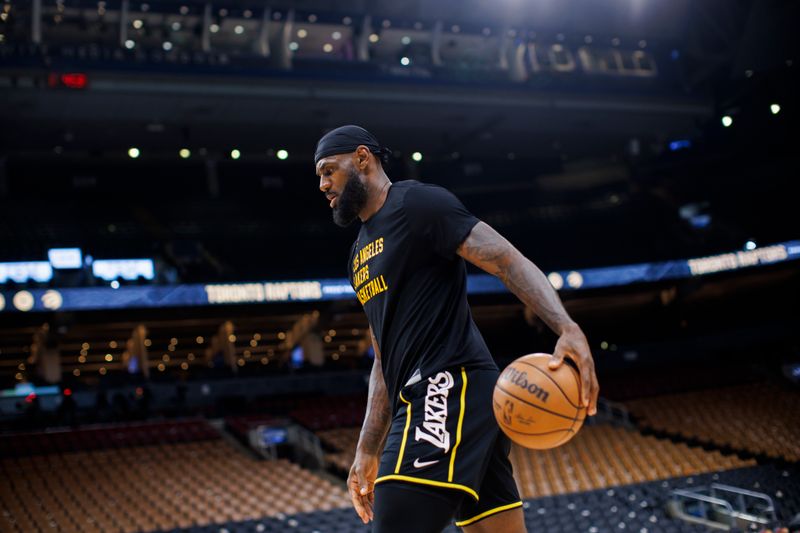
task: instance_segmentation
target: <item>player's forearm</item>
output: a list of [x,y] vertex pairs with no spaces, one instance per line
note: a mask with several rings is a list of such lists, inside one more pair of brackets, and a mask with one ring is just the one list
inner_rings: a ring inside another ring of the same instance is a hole
[[383,377],[380,359],[376,357],[370,377],[368,399],[365,419],[361,431],[357,448],[357,452],[377,455],[381,452],[391,419],[391,411],[387,391]]
[[524,256],[508,241],[487,224],[479,222],[458,250],[459,255],[489,273],[498,277],[512,293],[528,306],[556,333],[560,335],[569,328],[577,327],[564,308],[558,295],[540,269]]
[[568,329],[577,326],[565,309],[558,295],[547,278],[537,266],[515,249],[507,253],[511,255],[508,262],[508,266],[497,275],[510,291],[535,312],[556,334],[561,335]]

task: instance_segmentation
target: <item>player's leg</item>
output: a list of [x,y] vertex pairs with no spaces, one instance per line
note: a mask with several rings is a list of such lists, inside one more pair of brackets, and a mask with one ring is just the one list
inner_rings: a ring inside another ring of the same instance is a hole
[[400,482],[386,482],[375,485],[373,533],[440,533],[451,521],[464,496],[456,490],[418,486]]

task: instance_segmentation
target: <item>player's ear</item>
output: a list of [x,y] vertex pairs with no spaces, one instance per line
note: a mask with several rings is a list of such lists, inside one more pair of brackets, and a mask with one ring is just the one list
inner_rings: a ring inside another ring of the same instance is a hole
[[355,162],[356,168],[360,171],[366,171],[369,164],[369,159],[371,155],[370,151],[367,147],[363,145],[359,145],[355,152]]

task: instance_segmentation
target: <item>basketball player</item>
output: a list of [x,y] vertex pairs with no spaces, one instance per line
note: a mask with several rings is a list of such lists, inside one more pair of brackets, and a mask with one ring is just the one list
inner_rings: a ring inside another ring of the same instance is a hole
[[454,195],[440,187],[413,181],[390,182],[380,161],[388,153],[368,131],[350,124],[333,130],[319,140],[314,157],[320,189],[329,201],[335,223],[346,227],[358,217],[362,224],[348,261],[349,279],[368,317],[375,358],[370,378],[367,411],[347,485],[356,511],[365,524],[373,519],[376,533],[418,533],[439,532],[452,521],[469,533],[495,532],[516,533],[525,531],[522,508],[509,460],[510,442],[500,430],[493,416],[492,393],[499,371],[472,318],[467,301],[465,260],[498,277],[559,336],[550,366],[556,369],[567,355],[580,367],[582,403],[594,415],[599,388],[587,339],[565,311],[558,296],[542,272],[493,229],[470,214]]

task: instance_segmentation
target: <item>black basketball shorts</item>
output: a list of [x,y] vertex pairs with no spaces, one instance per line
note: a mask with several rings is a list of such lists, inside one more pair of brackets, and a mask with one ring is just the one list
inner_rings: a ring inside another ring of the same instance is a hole
[[438,372],[414,384],[405,386],[399,393],[401,405],[394,417],[381,460],[376,483],[396,481],[456,491],[464,495],[454,513],[457,526],[468,525],[484,518],[522,505],[509,461],[510,441],[500,430],[494,417],[492,405],[492,394],[499,372],[492,369],[473,369],[455,368]]

